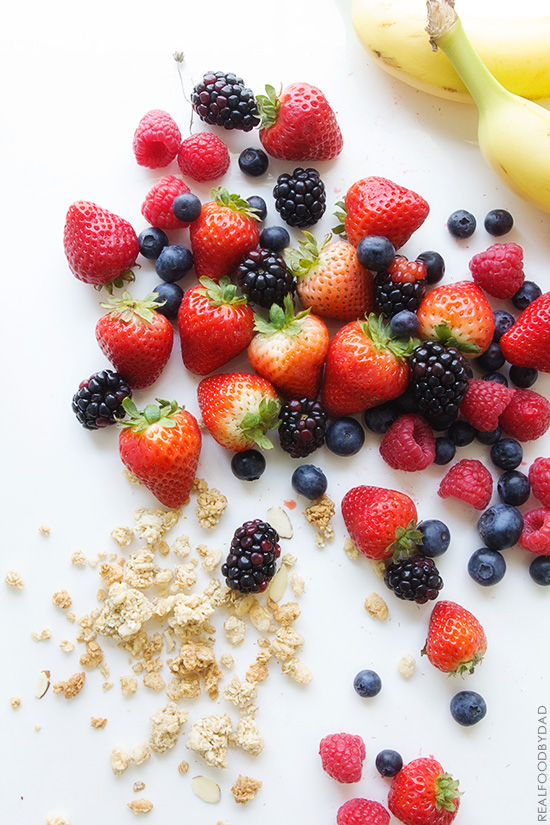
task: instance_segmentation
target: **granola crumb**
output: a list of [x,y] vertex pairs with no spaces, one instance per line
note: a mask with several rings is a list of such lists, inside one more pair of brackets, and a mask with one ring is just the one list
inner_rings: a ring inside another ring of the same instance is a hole
[[336,511],[336,507],[333,501],[325,494],[313,502],[313,504],[304,511],[305,516],[307,520],[315,529],[315,538],[316,544],[320,547],[326,546],[326,543],[334,538],[334,529],[331,521]]
[[178,772],[183,775],[187,774],[187,773],[189,769],[189,763],[185,760],[181,760],[181,761],[178,765]]
[[65,699],[69,699],[75,697],[80,692],[84,685],[86,676],[84,672],[74,673],[67,681],[60,681],[53,685],[53,692],[56,694],[63,693]]
[[241,619],[235,616],[229,616],[224,623],[224,627],[226,636],[231,645],[236,646],[242,643],[244,640],[246,632],[246,623]]
[[121,472],[123,476],[127,481],[129,483],[135,485],[141,485],[141,483],[137,477],[126,468],[123,468]]
[[398,671],[400,675],[407,679],[411,677],[415,671],[416,663],[414,657],[410,654],[404,654],[399,661],[398,666]]
[[90,723],[92,728],[97,729],[101,729],[105,728],[106,724],[107,724],[108,720],[107,718],[99,717],[91,717]]
[[385,574],[386,568],[386,564],[384,560],[371,560],[370,564],[373,571],[379,578],[383,579]]
[[150,812],[153,808],[153,803],[147,799],[141,798],[128,803],[128,807],[136,814],[146,814]]
[[69,820],[66,816],[59,814],[52,814],[47,817],[46,821],[46,825],[70,825]]
[[71,611],[66,614],[66,619],[72,623],[73,623],[76,621],[77,617],[75,613]]
[[35,642],[39,642],[49,640],[51,637],[51,631],[49,628],[45,628],[40,631],[32,631],[31,635]]
[[229,739],[232,729],[232,723],[230,718],[227,714],[206,716],[197,720],[192,726],[185,746],[199,755],[212,767],[227,768],[227,755]]
[[290,576],[290,582],[292,589],[297,596],[302,595],[305,589],[305,582],[302,576],[296,573],[292,573]]
[[46,524],[43,524],[39,526],[38,530],[40,534],[46,537],[47,537],[51,534],[51,530],[50,526]]
[[239,775],[231,790],[236,803],[245,804],[256,796],[257,792],[262,786],[262,781],[253,779],[253,778],[247,776]]
[[[200,526],[206,529],[213,529],[219,522],[228,504],[227,498],[217,488],[209,488],[205,481],[202,483],[197,500],[196,513]],[[197,480],[200,482],[204,480]]]
[[111,537],[119,547],[129,546],[134,538],[134,532],[131,528],[124,526],[117,526],[110,533]]
[[134,512],[135,522],[134,532],[138,537],[143,539],[150,545],[155,545],[164,540],[168,531],[176,524],[180,517],[182,512],[181,508],[174,510],[163,510],[159,508],[140,508]]
[[222,551],[219,549],[211,549],[204,545],[197,545],[197,554],[202,558],[202,567],[208,572],[214,571],[220,563],[222,556]]
[[104,681],[102,684],[102,689],[106,692],[110,690],[114,687],[114,682],[110,681]]
[[174,702],[169,702],[165,707],[160,709],[150,717],[151,731],[149,742],[151,749],[156,753],[162,753],[172,748],[176,745],[177,740],[180,730],[188,719],[188,712],[180,710]]
[[68,653],[73,651],[75,647],[75,646],[71,641],[67,640],[62,640],[59,644],[59,646],[62,650],[63,652]]
[[387,604],[381,596],[375,592],[371,592],[366,598],[364,602],[364,609],[373,617],[379,618],[381,621],[385,621],[388,617],[388,613],[389,613]]
[[132,761],[130,755],[120,747],[113,747],[110,753],[111,768],[114,774],[119,775],[123,773],[128,767]]
[[140,765],[147,761],[151,757],[151,753],[148,744],[143,742],[133,747],[130,753],[130,758],[133,763],[137,765]]
[[43,727],[39,724],[35,724],[34,728],[38,733],[42,728]]
[[253,756],[258,756],[264,748],[264,741],[259,732],[258,726],[252,714],[240,718],[236,728],[230,735],[230,743],[234,746],[239,747],[247,753]]
[[293,680],[299,684],[309,684],[312,680],[313,676],[309,668],[300,660],[296,657],[294,657],[283,663],[281,669],[283,673],[289,675]]
[[120,677],[121,690],[122,696],[126,697],[135,694],[137,690],[138,686],[138,682],[135,677],[127,676]]
[[291,553],[287,552],[281,558],[281,564],[286,566],[290,568],[294,567],[298,561],[297,557]]
[[151,689],[155,691],[161,691],[166,687],[166,683],[162,676],[158,673],[153,672],[151,673],[146,673],[143,677],[143,683],[146,687]]
[[14,569],[10,569],[6,574],[4,581],[9,587],[17,589],[22,589],[24,586],[24,581],[22,575],[18,571]]
[[140,792],[145,789],[145,783],[142,781],[135,781],[133,785],[133,791],[137,793],[138,792]]
[[72,599],[66,589],[54,593],[52,597],[52,601],[54,605],[62,609],[68,609],[72,604]]
[[352,541],[349,537],[345,539],[344,546],[344,551],[351,560],[355,560],[359,558],[360,552]]
[[93,669],[101,665],[104,658],[104,654],[102,649],[98,643],[94,641],[86,642],[86,652],[81,655],[79,661],[80,665],[89,669]]
[[72,553],[71,557],[71,561],[72,565],[81,567],[86,565],[87,559],[85,555],[82,550],[77,550]]
[[21,699],[19,696],[15,696],[10,699],[10,702],[12,709],[16,710],[17,709],[21,706]]
[[226,652],[221,655],[219,660],[221,665],[228,669],[232,669],[235,665],[235,659],[231,653]]
[[190,541],[188,536],[183,535],[179,537],[172,543],[171,548],[172,552],[179,558],[186,558],[190,553],[192,548],[191,547]]

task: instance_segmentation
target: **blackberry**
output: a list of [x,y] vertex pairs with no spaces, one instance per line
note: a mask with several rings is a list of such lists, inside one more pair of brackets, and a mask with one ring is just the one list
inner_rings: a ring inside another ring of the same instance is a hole
[[72,409],[80,423],[87,429],[99,429],[115,423],[116,419],[122,419],[126,414],[122,404],[123,400],[132,396],[130,387],[126,381],[119,373],[109,370],[103,370],[82,381],[72,400]]
[[283,306],[285,295],[294,295],[296,288],[296,279],[281,256],[272,250],[261,248],[250,251],[238,267],[236,275],[238,283],[250,302],[269,309],[274,303]]
[[384,580],[386,585],[394,592],[397,597],[405,600],[414,601],[418,604],[423,604],[430,600],[436,599],[443,586],[443,581],[433,559],[418,555],[410,557],[402,560],[390,563],[386,569]]
[[227,584],[231,589],[244,593],[259,592],[265,591],[276,570],[276,558],[280,556],[279,535],[271,525],[259,519],[246,522],[235,531],[227,558],[221,569]]
[[419,412],[425,417],[435,430],[446,430],[457,418],[458,408],[464,397],[468,384],[468,368],[460,352],[455,347],[447,347],[435,341],[425,341],[414,350],[409,362],[410,376],[410,385],[418,403]]
[[247,132],[260,124],[260,118],[258,113],[256,100],[252,91],[244,85],[243,79],[234,74],[218,71],[205,73],[202,79],[195,87],[191,95],[191,102],[200,119],[209,124],[221,126],[226,129],[237,129]]
[[285,173],[278,176],[273,192],[275,206],[281,217],[289,226],[308,227],[318,222],[325,212],[326,206],[326,193],[325,186],[317,170],[310,168],[305,169],[298,167],[291,174]]
[[305,398],[290,400],[282,406],[279,415],[281,422],[278,432],[282,449],[294,458],[302,458],[309,455],[324,444],[326,431],[327,417],[326,411],[320,402]]
[[426,264],[421,261],[408,261],[404,256],[396,256],[386,270],[375,273],[374,282],[374,307],[376,312],[390,318],[405,310],[415,313],[418,308],[426,292]]

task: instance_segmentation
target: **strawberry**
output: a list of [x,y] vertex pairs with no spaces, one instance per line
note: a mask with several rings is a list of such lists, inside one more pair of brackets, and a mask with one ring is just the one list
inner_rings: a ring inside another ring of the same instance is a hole
[[487,641],[483,628],[475,616],[469,611],[460,605],[450,601],[439,601],[432,610],[428,630],[426,643],[422,653],[426,654],[432,665],[443,672],[455,675],[462,675],[467,672],[472,673],[477,665],[481,662],[487,647]]
[[530,367],[546,373],[550,373],[550,291],[537,298],[524,309],[515,322],[500,339],[500,345],[506,361],[513,365]]
[[483,292],[471,281],[461,281],[452,284],[442,285],[431,290],[422,301],[417,311],[419,322],[419,336],[424,340],[438,340],[446,346],[455,346],[467,357],[473,357],[482,354],[492,341],[495,326],[493,312]]
[[173,341],[173,331],[172,326],[165,316],[156,311],[159,305],[157,293],[151,293],[142,300],[135,300],[127,291],[118,299],[112,297],[106,302],[100,305],[111,310],[97,322],[95,333],[101,350],[115,368],[128,382],[132,388],[141,389],[149,386],[155,382],[163,370],[171,353]]
[[388,796],[388,809],[404,825],[449,825],[455,819],[460,803],[459,782],[454,780],[433,757],[422,757],[410,761],[393,777]]
[[122,282],[135,279],[130,271],[136,260],[139,252],[139,245],[136,233],[128,221],[91,202],[77,201],[70,206],[67,213],[64,229],[64,249],[71,271],[77,279],[89,284],[100,286],[112,282],[116,286],[120,286]]
[[217,442],[228,449],[238,452],[258,446],[264,449],[272,448],[273,444],[267,436],[266,432],[279,426],[280,401],[272,384],[264,378],[246,373],[240,372],[210,376],[199,383],[197,390],[198,401],[204,424]]
[[245,349],[249,344],[254,334],[254,314],[245,297],[236,295],[236,287],[225,277],[217,285],[212,279],[202,277],[199,284],[185,293],[178,312],[178,324],[183,362],[186,368],[196,375],[205,375],[225,364]]
[[409,381],[407,358],[417,343],[412,339],[394,339],[391,335],[389,325],[383,318],[370,314],[367,320],[353,321],[342,327],[331,340],[326,360],[322,401],[329,415],[335,417],[351,415],[365,410],[397,397],[405,391]]
[[420,195],[385,178],[372,176],[360,180],[353,184],[347,192],[344,203],[345,214],[337,213],[337,217],[344,219],[344,228],[348,239],[355,247],[366,235],[376,235],[388,238],[396,249],[402,247],[423,223],[429,212],[429,205]]
[[320,316],[345,321],[353,321],[371,311],[373,307],[373,285],[372,274],[358,263],[355,248],[346,240],[330,240],[329,234],[320,246],[312,234],[305,231],[303,240],[299,241],[299,249],[290,249],[285,252],[285,257],[292,271],[297,278],[297,291],[302,305]]
[[342,151],[343,139],[334,113],[321,90],[307,83],[298,83],[286,86],[279,95],[272,86],[266,85],[266,95],[257,95],[258,110],[261,117],[260,130],[260,139],[265,151],[273,157],[286,160],[301,161],[327,160],[335,157]]
[[201,449],[201,433],[195,417],[175,403],[157,399],[158,405],[148,404],[142,412],[138,411],[133,401],[126,399],[123,403],[127,416],[121,423],[122,428],[119,438],[119,451],[122,462],[153,494],[164,505],[171,508],[180,507],[187,501],[195,476]]
[[536,440],[546,433],[550,426],[550,403],[546,397],[534,391],[526,389],[516,389],[509,403],[499,417],[499,422],[503,430],[511,437],[521,442]]
[[316,399],[321,386],[322,372],[329,345],[329,332],[322,319],[310,313],[309,308],[295,315],[292,297],[288,295],[284,297],[284,309],[276,303],[271,306],[268,321],[256,314],[255,327],[256,332],[249,346],[247,352],[249,363],[257,373],[271,382],[279,392],[291,398],[303,398]]
[[499,423],[499,416],[510,402],[514,394],[513,390],[497,382],[480,379],[469,379],[466,393],[459,407],[459,411],[466,421],[478,430],[490,432],[496,429]]
[[200,216],[190,225],[190,236],[196,273],[198,278],[206,276],[217,282],[224,276],[230,276],[249,251],[257,247],[259,243],[258,217],[256,212],[247,201],[234,194],[230,195],[226,189],[221,187],[212,191],[213,201],[203,204]]
[[351,489],[344,495],[341,505],[343,518],[351,539],[359,551],[369,559],[386,559],[397,553],[407,554],[414,547],[415,539],[420,538],[415,529],[417,513],[414,503],[406,494],[394,490],[363,485]]

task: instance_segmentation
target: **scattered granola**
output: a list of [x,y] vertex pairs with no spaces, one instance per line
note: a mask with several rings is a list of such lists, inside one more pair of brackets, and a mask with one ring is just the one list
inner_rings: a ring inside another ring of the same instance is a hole
[[151,756],[148,744],[146,743],[140,743],[132,748],[130,752],[130,757],[131,761],[137,765],[140,765],[147,761]]
[[404,654],[399,661],[398,666],[398,673],[405,678],[410,678],[413,674],[415,670],[416,664],[414,657],[410,654]]
[[386,568],[386,564],[384,560],[371,560],[370,565],[373,571],[379,578],[383,579],[385,574]]
[[6,574],[4,581],[9,587],[17,589],[22,589],[24,586],[24,581],[22,575],[18,571],[14,569],[10,569]]
[[238,708],[244,714],[248,714],[253,706],[256,711],[254,704],[257,694],[257,683],[246,680],[243,683],[237,675],[234,675],[230,683],[226,687],[223,694],[224,699],[228,700]]
[[86,652],[81,655],[79,661],[80,665],[89,669],[93,669],[101,665],[104,659],[104,654],[102,649],[98,643],[94,641],[86,642]]
[[43,536],[47,537],[51,534],[51,530],[50,526],[46,524],[43,524],[39,526],[38,530]]
[[283,673],[288,675],[299,684],[305,685],[310,683],[313,677],[310,670],[301,660],[296,657],[293,657],[282,664],[281,669]]
[[304,513],[308,522],[314,527],[316,544],[320,547],[326,546],[326,543],[334,538],[334,529],[331,521],[335,513],[336,509],[334,502],[325,494],[307,508]]
[[150,812],[153,808],[153,803],[147,799],[141,798],[128,803],[127,804],[130,809],[136,814],[146,814]]
[[167,511],[159,508],[139,508],[134,515],[136,521],[134,531],[138,537],[144,539],[149,545],[155,545],[164,540],[169,530],[176,524],[180,517],[182,512],[181,508]]
[[131,528],[123,526],[118,526],[113,529],[110,534],[112,538],[118,546],[122,547],[130,545],[134,537],[134,532]]
[[84,672],[74,673],[67,681],[60,681],[54,684],[53,691],[56,694],[63,693],[65,699],[69,699],[75,697],[80,692],[84,685],[86,676]]
[[351,560],[355,560],[359,558],[361,554],[357,547],[349,537],[346,537],[344,544],[344,551]]
[[52,599],[53,604],[58,607],[62,609],[68,609],[72,604],[72,599],[66,589],[54,593]]
[[107,718],[99,717],[91,717],[90,723],[92,728],[97,729],[101,729],[105,728],[106,724],[107,724],[108,720]]
[[114,687],[114,682],[110,681],[104,681],[102,684],[102,689],[106,692],[110,690]]
[[165,707],[160,709],[150,717],[151,729],[149,743],[151,750],[157,753],[162,753],[174,747],[176,743],[180,730],[188,718],[188,713],[179,709],[175,702],[170,702]]
[[232,669],[235,665],[235,659],[231,653],[226,652],[221,655],[219,660],[221,665],[228,669]]
[[190,553],[192,548],[191,547],[190,541],[188,536],[182,535],[175,539],[171,546],[171,550],[177,557],[182,558],[186,558]]
[[136,678],[131,676],[120,676],[121,692],[124,697],[126,697],[135,694],[137,690],[138,686],[138,682]]
[[68,653],[73,651],[75,646],[71,641],[67,640],[63,640],[59,643],[59,647],[63,650],[61,651]]
[[208,488],[208,484],[197,478],[195,482],[203,482],[198,494],[196,510],[195,510],[200,526],[206,529],[211,529],[216,527],[224,512],[228,503],[227,498],[217,488]]
[[128,639],[137,634],[145,622],[153,616],[153,607],[147,598],[138,590],[129,587],[124,583],[114,583],[109,590],[109,595],[95,623],[97,632],[105,636],[114,636],[124,640]]
[[235,616],[229,616],[224,623],[224,628],[226,636],[229,642],[234,646],[241,644],[244,640],[246,632],[246,623],[241,619]]
[[207,572],[212,572],[219,566],[222,556],[222,550],[209,548],[205,545],[197,545],[197,554],[203,559],[202,566]]
[[259,632],[266,633],[273,629],[272,626],[272,617],[268,607],[257,602],[255,602],[251,607],[248,614],[253,625]]
[[232,729],[232,723],[230,717],[226,714],[205,716],[199,719],[192,725],[185,746],[199,755],[212,767],[227,768],[227,756],[229,739]]
[[35,642],[39,642],[51,639],[51,631],[49,628],[45,628],[40,631],[32,631],[31,635]]
[[145,783],[142,781],[135,781],[133,785],[133,791],[137,793],[138,792],[140,792],[145,789]]
[[53,814],[48,816],[46,821],[46,825],[69,825],[69,820],[66,816],[59,814]]
[[185,760],[181,760],[179,764],[178,765],[178,772],[183,775],[187,774],[189,767],[189,763]]
[[120,747],[114,747],[111,751],[110,755],[111,767],[115,775],[120,775],[128,768],[132,760],[129,754]]
[[21,706],[21,699],[19,696],[15,696],[10,699],[10,702],[12,709],[16,710],[17,709]]
[[262,782],[247,776],[239,775],[231,790],[232,793],[236,802],[242,804],[246,803],[255,797],[258,791],[262,786]]
[[302,576],[297,573],[292,573],[290,576],[290,582],[292,589],[297,596],[302,595],[305,589],[305,582]]
[[230,735],[229,740],[231,745],[238,747],[253,756],[258,756],[263,749],[265,743],[259,732],[258,727],[253,715],[248,715],[240,717],[236,728]]
[[388,617],[388,607],[385,601],[379,594],[372,592],[366,598],[364,602],[364,608],[372,617],[376,617],[383,621],[385,621]]
[[71,563],[75,566],[84,566],[87,564],[87,560],[86,556],[82,550],[77,550],[72,553],[71,558]]

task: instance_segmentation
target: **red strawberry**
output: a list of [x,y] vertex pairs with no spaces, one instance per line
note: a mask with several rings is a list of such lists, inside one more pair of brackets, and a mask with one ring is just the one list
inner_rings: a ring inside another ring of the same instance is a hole
[[396,249],[402,247],[423,223],[429,212],[429,205],[420,195],[385,178],[372,176],[358,181],[351,186],[346,195],[344,203],[345,215],[344,227],[348,239],[355,247],[366,235],[376,235],[388,238]]
[[266,435],[267,430],[278,428],[279,422],[280,401],[272,383],[259,376],[238,372],[211,376],[202,380],[199,384],[197,390],[198,401],[204,424],[217,442],[228,449],[238,452],[258,446],[264,449],[268,449],[274,446]]
[[322,401],[329,415],[333,417],[352,415],[397,397],[405,391],[409,381],[407,358],[414,348],[414,340],[392,339],[388,323],[383,318],[370,314],[367,320],[353,321],[341,328],[332,339],[327,353]]
[[217,282],[224,276],[230,276],[249,251],[259,245],[259,232],[256,212],[250,206],[247,201],[236,195],[231,195],[221,187],[212,191],[213,201],[203,204],[200,217],[191,224],[190,233],[195,269],[198,278],[206,276]]
[[135,263],[139,252],[139,245],[136,233],[128,221],[91,202],[77,201],[70,206],[66,218],[64,230],[64,249],[71,271],[77,279],[89,284],[101,285],[113,282],[119,287],[118,279],[133,280],[133,273],[128,272]]
[[286,250],[285,257],[297,279],[297,291],[302,305],[319,316],[346,321],[352,321],[362,317],[373,309],[373,281],[372,274],[358,263],[355,247],[345,240],[330,241],[330,235],[319,245],[312,234],[304,231],[305,240],[299,241],[299,248]]
[[459,409],[465,420],[478,430],[490,432],[496,429],[499,423],[499,416],[510,402],[514,393],[513,390],[497,382],[480,379],[470,379],[468,383],[468,388]]
[[146,196],[141,208],[141,212],[151,226],[165,230],[170,230],[189,226],[189,224],[181,221],[175,216],[172,207],[175,197],[190,191],[189,187],[178,177],[171,175],[166,175],[158,183],[153,186]]
[[494,316],[487,299],[479,288],[469,280],[446,285],[442,285],[431,290],[422,301],[417,311],[419,322],[419,336],[424,340],[438,340],[446,346],[455,346],[467,357],[477,356],[484,352],[492,341],[494,330]]
[[150,404],[140,413],[132,400],[126,398],[124,406],[128,417],[121,422],[122,429],[119,438],[119,452],[123,463],[153,494],[164,505],[171,508],[180,507],[187,501],[195,476],[201,448],[201,435],[197,421],[192,414],[178,406],[176,402],[159,401],[159,405]]
[[530,552],[539,555],[550,555],[550,510],[542,507],[530,511],[524,514],[524,520],[523,529],[519,541],[520,545]]
[[307,83],[292,83],[278,95],[272,86],[266,86],[266,95],[257,95],[258,109],[261,117],[260,132],[260,140],[266,152],[275,158],[298,161],[328,160],[337,156],[342,151],[343,139],[334,113],[320,89]]
[[470,271],[475,284],[491,296],[503,299],[512,298],[524,282],[523,259],[523,248],[515,243],[497,243],[472,258],[469,264]]
[[439,601],[433,608],[430,618],[426,643],[422,653],[426,654],[432,665],[443,672],[455,675],[462,675],[467,672],[472,673],[477,665],[481,662],[487,648],[487,641],[483,628],[475,616],[469,611],[460,605],[450,601]]
[[537,298],[523,310],[516,321],[506,333],[500,338],[500,345],[504,356],[507,362],[513,365],[530,367],[546,373],[550,373],[550,291]]
[[178,324],[183,362],[186,368],[197,375],[205,375],[225,364],[246,349],[254,334],[254,314],[245,297],[236,295],[236,287],[225,277],[217,284],[209,278],[202,277],[199,285],[185,292],[178,313]]
[[347,733],[328,734],[321,740],[319,748],[323,769],[333,778],[339,782],[347,784],[357,782],[361,779],[363,764],[366,753],[365,744],[361,736]]
[[133,150],[138,164],[153,169],[164,167],[175,159],[181,142],[181,132],[173,119],[166,111],[155,109],[146,113],[140,121],[134,135],[133,142]]
[[338,810],[336,819],[337,825],[389,825],[390,820],[390,816],[388,812],[381,803],[375,801],[362,798],[353,798],[342,804]]
[[411,472],[426,469],[435,459],[435,437],[431,428],[424,418],[415,414],[401,416],[393,422],[385,434],[380,444],[379,451],[382,458],[391,468]]
[[165,316],[156,311],[159,305],[157,293],[151,293],[142,300],[134,300],[128,292],[124,292],[120,298],[111,298],[101,305],[111,311],[101,318],[96,325],[96,338],[102,351],[114,367],[128,382],[132,388],[141,389],[149,386],[155,382],[163,370],[170,356],[173,342],[173,331],[172,326]]
[[269,321],[256,314],[255,328],[256,332],[247,350],[249,363],[257,373],[271,382],[279,392],[291,398],[303,398],[316,399],[321,385],[322,372],[329,345],[329,332],[322,319],[314,315],[307,309],[296,315],[291,295],[284,298],[284,309],[276,303],[270,308]]
[[544,435],[550,426],[550,402],[542,395],[531,390],[523,389],[517,389],[509,403],[499,417],[499,421],[502,428],[510,436],[521,442],[535,440]]
[[414,536],[417,513],[414,503],[406,494],[394,490],[363,485],[350,489],[343,498],[341,505],[343,518],[351,539],[359,551],[370,559],[385,559],[390,557],[397,551],[408,552],[414,543]]
[[217,135],[207,132],[193,134],[182,142],[178,152],[177,161],[183,175],[188,176],[197,181],[211,181],[225,174],[230,165],[230,156],[226,145]]
[[485,509],[488,505],[492,496],[493,480],[490,471],[477,459],[462,459],[449,469],[439,485],[438,494],[441,498],[455,497],[479,510]]
[[440,763],[432,757],[423,757],[412,760],[393,777],[388,796],[388,806],[392,814],[404,825],[449,825],[455,819],[460,802],[459,782],[454,780],[450,774],[445,773]]
[[539,457],[534,460],[529,469],[528,474],[532,494],[540,501],[545,508],[550,508],[550,458],[546,457]]

